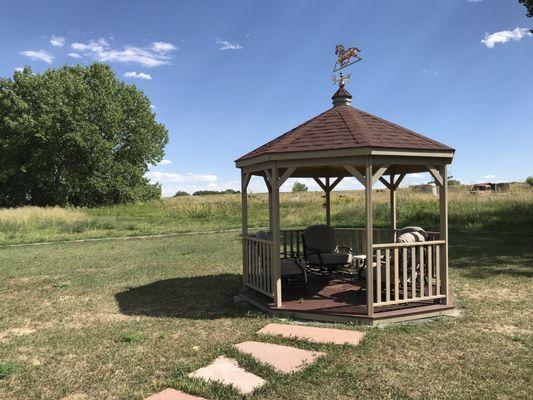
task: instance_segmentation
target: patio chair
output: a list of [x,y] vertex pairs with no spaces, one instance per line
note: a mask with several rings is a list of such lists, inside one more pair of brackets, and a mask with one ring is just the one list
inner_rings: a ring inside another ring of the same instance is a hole
[[[281,278],[283,282],[289,285],[293,285],[299,282],[307,294],[308,289],[307,285],[308,281],[305,261],[301,260],[294,256],[285,253],[281,253]],[[260,230],[255,235],[256,238],[264,240],[271,240],[271,232]]]
[[[428,239],[428,235],[423,228],[415,226],[410,226],[397,230],[397,236],[396,243],[410,243],[423,242]],[[385,290],[386,280],[387,282],[386,271],[386,263],[385,256],[382,252],[381,258],[379,262],[381,270],[381,284],[382,290]],[[408,285],[418,283],[420,267],[419,263],[416,264],[414,277],[409,267],[408,271]],[[392,251],[390,257],[390,261],[389,280],[391,289],[395,288],[393,262],[394,264]],[[359,279],[364,282],[367,274],[366,263],[359,272]],[[379,260],[373,260],[374,275],[374,279],[376,279],[376,273],[375,269]],[[411,253],[407,252],[407,265],[411,265]],[[402,273],[397,279],[399,279],[399,287],[403,289]],[[424,283],[428,282],[427,277],[424,276]]]
[[335,233],[334,229],[326,225],[313,225],[306,228],[302,233],[303,253],[307,266],[314,272],[326,275],[330,275],[334,271],[345,266],[352,264],[353,257],[351,248],[347,247],[341,247],[337,245]]

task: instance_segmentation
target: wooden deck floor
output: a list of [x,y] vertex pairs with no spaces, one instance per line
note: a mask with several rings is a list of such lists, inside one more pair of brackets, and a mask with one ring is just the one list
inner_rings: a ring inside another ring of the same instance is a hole
[[263,310],[283,316],[314,320],[346,322],[352,320],[358,320],[364,323],[369,323],[380,320],[395,320],[424,318],[441,314],[445,311],[453,309],[455,305],[447,305],[437,304],[432,301],[421,301],[413,303],[375,307],[373,317],[366,316],[366,290],[355,283],[344,279],[328,279],[317,276],[310,276],[307,295],[303,288],[285,284],[283,292],[283,304],[281,308],[276,308],[271,298],[248,288],[242,290],[241,297]]

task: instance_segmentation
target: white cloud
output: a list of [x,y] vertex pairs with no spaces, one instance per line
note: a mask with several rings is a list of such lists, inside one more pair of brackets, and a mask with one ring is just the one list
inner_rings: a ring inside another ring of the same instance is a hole
[[168,165],[172,164],[172,161],[168,159],[164,159],[162,160],[157,164],[160,165]]
[[52,46],[59,47],[63,47],[65,43],[65,38],[61,36],[52,36],[50,40],[50,44],[51,42]]
[[151,109],[156,109],[156,106],[152,104],[150,106]]
[[153,42],[151,46],[147,48],[142,48],[134,46],[125,46],[122,50],[113,49],[103,37],[98,39],[89,41],[88,43],[72,43],[70,48],[83,55],[104,62],[113,62],[133,64],[139,64],[145,67],[154,67],[171,63],[172,57],[168,54],[178,48],[169,43],[157,42]]
[[220,46],[219,49],[220,50],[222,51],[227,50],[239,50],[243,48],[240,44],[236,43],[232,43],[228,41],[224,40],[217,39],[216,42],[216,44]]
[[49,64],[51,64],[54,58],[52,55],[44,50],[40,50],[36,51],[32,50],[29,50],[19,53],[30,58],[34,60],[37,60],[45,62]]
[[151,80],[152,78],[150,74],[142,73],[143,72],[138,73],[134,71],[130,72],[126,72],[123,76],[126,78],[140,79],[147,80]]
[[18,67],[14,69],[16,70],[14,71],[19,72],[21,72],[25,69],[22,67]]
[[490,34],[486,33],[485,36],[481,41],[484,44],[489,48],[494,48],[495,44],[502,44],[506,43],[511,40],[517,41],[521,40],[524,36],[532,36],[532,33],[526,28],[518,28],[518,27],[511,31],[501,31]]
[[252,35],[250,33],[246,33],[245,36],[247,38],[248,38]]
[[177,47],[170,43],[162,42],[153,42],[151,46],[152,50],[158,53],[165,53],[177,50]]
[[72,53],[68,53],[68,56],[72,58],[79,59],[83,58],[79,53],[71,52]]
[[488,182],[493,183],[498,183],[502,181],[501,179],[496,176],[492,174],[487,174],[489,175],[480,176],[476,181],[476,183],[484,183]]
[[422,72],[423,74],[431,76],[436,76],[440,73],[436,70],[428,69],[423,69]]
[[151,183],[160,183],[162,187],[162,192],[163,196],[173,196],[177,191],[182,190],[192,193],[199,190],[221,190],[234,187],[226,185],[232,185],[238,188],[239,184],[235,184],[233,181],[220,183],[216,175],[191,173],[182,174],[174,172],[167,172],[151,171],[145,174],[145,177],[149,179]]
[[484,0],[468,0],[468,2],[475,3],[479,3],[483,1]]

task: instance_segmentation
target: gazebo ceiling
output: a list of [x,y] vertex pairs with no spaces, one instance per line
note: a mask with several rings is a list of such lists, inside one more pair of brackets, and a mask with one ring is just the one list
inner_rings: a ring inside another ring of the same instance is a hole
[[[381,156],[392,155],[396,157],[407,157],[412,159],[420,157],[429,158],[437,157],[451,160],[455,150],[450,147],[398,125],[350,106],[351,95],[342,87],[335,94],[332,98],[335,106],[271,141],[250,152],[236,160],[237,167],[241,167],[274,160],[295,160],[327,158],[362,156],[371,155]],[[300,172],[294,175],[310,176],[309,174],[318,172],[316,163],[308,167],[309,173],[303,171],[307,168],[299,168]],[[418,172],[425,169],[413,167],[404,172]]]

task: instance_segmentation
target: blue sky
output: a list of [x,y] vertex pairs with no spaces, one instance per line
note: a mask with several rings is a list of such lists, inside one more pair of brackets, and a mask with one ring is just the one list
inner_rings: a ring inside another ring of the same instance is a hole
[[[122,79],[142,89],[151,99],[158,120],[166,125],[170,134],[164,162],[152,168],[148,177],[162,183],[165,196],[183,190],[239,188],[239,174],[233,162],[236,158],[330,107],[334,87],[331,80],[335,44],[360,47],[364,60],[351,68],[352,79],[347,87],[354,97],[353,105],[450,145],[458,150],[450,172],[462,182],[520,180],[533,173],[533,38],[525,28],[533,27],[533,19],[525,18],[525,9],[514,0],[438,0],[289,1],[84,1],[34,1],[4,4],[0,18],[0,76],[10,76],[16,68],[31,65],[34,71],[76,63],[86,64],[98,60],[108,62]],[[428,180],[427,176],[416,175],[406,180],[406,184]],[[251,191],[264,191],[261,181],[251,183]],[[340,188],[356,187],[356,183],[347,181]]]

